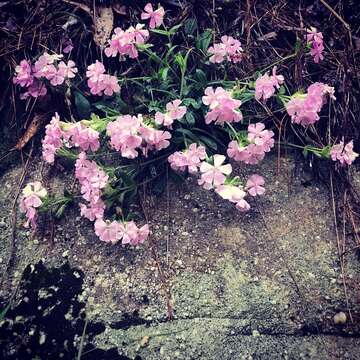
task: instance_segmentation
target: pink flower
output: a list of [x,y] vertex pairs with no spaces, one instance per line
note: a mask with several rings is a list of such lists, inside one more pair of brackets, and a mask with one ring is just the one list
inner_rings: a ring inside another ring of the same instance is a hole
[[306,39],[308,43],[313,42],[311,41],[319,42],[323,41],[323,36],[321,32],[317,32],[316,28],[312,27],[308,28],[310,29],[307,29]]
[[141,14],[141,19],[143,20],[150,19],[150,23],[149,25],[151,29],[161,26],[162,23],[163,25],[163,20],[165,13],[165,12],[164,8],[160,6],[157,10],[154,11],[151,3],[148,3],[145,7],[143,12]]
[[195,143],[191,143],[189,148],[182,152],[176,152],[169,156],[168,160],[172,169],[177,170],[184,171],[188,168],[189,173],[195,173],[197,172],[202,159],[203,161],[206,157],[206,151],[204,146],[199,146]]
[[215,63],[220,63],[224,61],[226,57],[226,52],[225,47],[223,44],[219,44],[218,42],[218,44],[214,44],[214,45],[208,48],[208,54],[212,55],[211,56],[209,59],[210,62]]
[[140,146],[143,140],[140,134],[140,127],[142,123],[142,117],[140,116],[137,117],[128,115],[117,117],[116,121],[110,122],[107,126],[107,133],[110,137],[110,144],[115,150],[120,151],[122,156],[129,158],[134,158],[138,156],[138,151],[135,150]]
[[211,88],[206,88],[205,91],[206,96],[204,96],[202,100],[205,105],[209,104],[211,111],[206,114],[205,119],[206,124],[210,124],[211,122],[215,122],[215,124],[223,126],[225,122],[231,123],[234,122],[238,122],[243,119],[241,111],[238,109],[241,105],[241,101],[232,98],[230,93],[221,88],[217,88],[215,91]]
[[215,192],[219,194],[223,199],[228,200],[233,203],[235,203],[237,209],[242,212],[248,211],[250,208],[250,206],[244,198],[246,196],[246,192],[243,190],[241,186],[236,186],[228,184],[229,185],[221,185],[216,188]]
[[62,55],[54,54],[51,55],[45,52],[44,54],[40,56],[38,60],[35,63],[32,70],[33,72],[35,77],[39,79],[41,78],[45,78],[50,81],[54,78],[55,78],[52,83],[57,85],[60,80],[61,74],[57,74],[57,68],[55,67],[56,61],[57,61],[62,58]]
[[264,158],[266,152],[269,152],[274,145],[274,141],[273,137],[274,135],[273,131],[265,129],[265,125],[261,123],[257,123],[255,124],[250,124],[248,127],[248,137],[247,135],[248,145],[240,144],[235,141],[231,141],[228,145],[227,153],[229,157],[237,161],[241,161],[247,164],[256,164]]
[[16,66],[15,71],[15,75],[13,79],[13,83],[16,84],[20,85],[22,87],[29,87],[33,82],[33,76],[31,70],[31,66],[29,62],[25,60],[22,60],[19,65]]
[[194,173],[197,172],[201,162],[202,159],[203,161],[206,157],[206,151],[205,147],[201,145],[199,146],[198,147],[196,143],[192,143],[186,152],[188,169],[190,173]]
[[105,53],[107,57],[115,57],[118,53],[121,60],[128,56],[131,58],[137,58],[138,54],[137,45],[143,45],[149,37],[149,33],[148,30],[143,29],[144,25],[142,24],[137,24],[135,28],[132,26],[125,31],[120,28],[115,28],[112,36],[110,40],[108,40],[109,46],[105,49]]
[[244,212],[248,211],[250,208],[250,204],[244,199],[240,200],[240,201],[236,203],[236,207],[239,211]]
[[104,94],[108,96],[112,96],[114,92],[115,93],[119,93],[120,91],[120,87],[118,83],[118,80],[116,76],[107,75],[103,75],[102,81]]
[[127,29],[127,32],[133,35],[134,43],[138,45],[142,45],[145,43],[149,36],[149,31],[145,29],[143,29],[145,25],[143,24],[137,24],[135,28],[132,26]]
[[324,58],[322,54],[322,53],[324,49],[323,40],[323,36],[321,32],[317,32],[316,28],[312,27],[309,29],[307,29],[306,41],[311,47],[310,53],[313,58],[315,63],[319,63]]
[[240,41],[233,38],[233,37],[225,35],[221,37],[221,41],[224,46],[226,52],[227,60],[236,63],[242,60],[242,56],[241,52],[243,51]]
[[245,197],[246,193],[241,187],[232,185],[219,185],[214,191],[224,199],[234,203],[238,203],[240,201]]
[[157,124],[166,126],[171,127],[172,124],[174,120],[179,120],[185,115],[187,110],[186,106],[180,106],[181,102],[182,101],[178,99],[171,102],[167,103],[166,108],[166,113],[164,114],[160,112],[156,112],[155,115],[155,121]]
[[33,83],[29,86],[27,92],[23,93],[20,97],[22,99],[26,99],[30,96],[35,98],[45,96],[47,93],[47,89],[44,83],[36,79],[34,79]]
[[228,175],[232,172],[232,168],[230,164],[222,165],[225,160],[225,156],[217,154],[213,155],[214,165],[210,164],[206,162],[202,162],[200,166],[200,172],[202,173],[201,177],[198,182],[200,186],[201,185],[208,190],[223,184],[226,178],[225,174]]
[[56,68],[51,65],[55,71],[55,72],[50,75],[47,76],[47,79],[49,79],[51,85],[56,86],[63,84],[65,80],[64,74],[62,70],[60,70],[56,71]]
[[312,124],[316,123],[320,118],[319,113],[322,107],[327,101],[327,95],[331,98],[335,100],[334,92],[334,88],[322,83],[317,82],[309,86],[306,94],[295,94],[289,102],[285,106],[288,113],[291,117],[292,122],[295,123],[300,124],[305,127]]
[[259,100],[263,99],[265,101],[274,95],[276,88],[279,88],[280,86],[284,81],[284,77],[281,75],[276,75],[276,66],[275,68],[274,66],[272,75],[270,77],[267,72],[265,75],[261,76],[256,80],[255,85],[255,97],[258,101]]
[[122,244],[131,244],[136,243],[138,235],[138,229],[135,223],[136,222],[131,221],[129,222],[124,223],[121,225],[120,236],[121,240],[122,238]]
[[324,46],[323,43],[313,42],[312,47],[310,51],[311,56],[313,57],[315,63],[319,63],[320,61],[324,59],[324,57],[322,54],[324,50]]
[[66,78],[70,79],[75,77],[78,70],[75,65],[75,62],[71,60],[70,59],[66,65],[65,62],[61,61],[58,66],[58,72],[65,78]]
[[208,52],[211,56],[209,61],[213,63],[220,63],[226,60],[235,63],[241,61],[242,57],[242,53],[243,49],[241,48],[241,44],[239,40],[234,39],[233,37],[225,35],[221,37],[221,43],[216,43],[211,47],[209,47]]
[[248,140],[249,142],[262,147],[264,152],[269,152],[272,147],[274,146],[274,142],[273,138],[274,134],[271,130],[267,130],[265,129],[265,125],[262,123],[258,123],[254,124],[249,124],[248,129]]
[[100,238],[101,241],[113,243],[113,244],[119,241],[120,237],[120,224],[116,221],[104,221],[104,220],[100,218],[95,221],[94,227],[96,235]]
[[138,230],[137,238],[132,241],[132,245],[136,245],[144,243],[147,239],[150,233],[149,225],[147,223],[140,228]]
[[169,156],[168,158],[168,162],[169,162],[172,169],[176,171],[185,171],[188,164],[188,159],[187,155],[183,152],[177,151]]
[[80,123],[78,123],[71,127],[67,132],[66,136],[70,144],[77,147],[80,147],[82,151],[86,151],[90,149],[90,150],[94,151],[98,150],[100,146],[99,139],[99,133],[91,128],[87,127]]
[[96,202],[90,203],[90,204],[89,208],[87,205],[80,203],[80,205],[79,203],[81,216],[82,216],[90,220],[91,221],[95,221],[93,220],[103,218],[105,207],[105,203],[100,199],[99,198]]
[[247,162],[247,160],[250,156],[249,151],[248,151],[246,146],[242,146],[236,141],[231,141],[228,145],[227,154],[228,156],[236,161],[240,161]]
[[228,93],[221,87],[217,87],[215,90],[211,87],[207,87],[205,90],[205,96],[202,97],[202,102],[206,105],[212,110],[220,105],[220,100],[221,100],[228,97]]
[[169,139],[171,139],[171,134],[167,131],[158,130],[148,126],[142,125],[140,129],[140,134],[145,142],[147,143],[146,147],[144,150],[145,155],[147,154],[148,150],[150,150],[154,149],[158,151],[162,150],[170,145]]
[[96,60],[96,62],[88,66],[86,73],[86,76],[94,82],[98,81],[100,76],[105,73],[105,68],[103,64],[100,61]]
[[64,47],[62,51],[65,54],[71,53],[70,52],[74,49],[72,40],[68,38],[64,43]]
[[90,91],[93,95],[97,95],[101,96],[104,92],[105,95],[111,96],[115,93],[120,93],[120,87],[118,83],[118,79],[114,76],[109,75],[103,73],[105,72],[105,68],[103,64],[96,59],[96,62],[88,66],[88,69],[85,75],[89,78],[87,83],[90,89]]
[[255,196],[264,194],[265,193],[265,189],[263,186],[265,182],[262,176],[255,174],[250,176],[246,184],[246,189],[251,196]]
[[63,132],[60,127],[60,120],[59,116],[56,112],[55,115],[52,119],[50,123],[45,127],[45,136],[42,142],[42,154],[45,161],[51,164],[54,163],[55,155],[57,150],[61,148],[62,142]]
[[352,140],[345,145],[343,140],[339,144],[333,145],[330,151],[330,155],[332,160],[335,161],[339,161],[341,165],[351,165],[354,160],[359,156],[359,154],[353,151],[353,142]]
[[102,170],[98,166],[94,161],[90,161],[86,159],[86,153],[80,153],[78,158],[75,163],[75,175],[79,182],[81,186],[81,192],[84,199],[89,202],[93,204],[98,202],[101,196],[101,190],[107,185],[108,179],[108,175]]
[[166,109],[171,119],[172,118],[174,120],[179,120],[185,115],[187,110],[186,106],[181,106],[179,105],[183,102],[182,101],[178,99],[168,103],[167,102]]
[[174,119],[170,117],[169,113],[166,113],[164,114],[160,112],[156,112],[155,115],[155,123],[159,125],[162,125],[170,128],[174,121]]
[[22,192],[22,198],[20,204],[20,208],[21,212],[25,213],[26,218],[27,216],[27,221],[25,225],[27,228],[31,222],[32,228],[36,228],[36,221],[37,213],[36,209],[40,207],[43,203],[42,199],[43,199],[48,195],[46,190],[39,181],[35,181],[37,182],[28,183]]

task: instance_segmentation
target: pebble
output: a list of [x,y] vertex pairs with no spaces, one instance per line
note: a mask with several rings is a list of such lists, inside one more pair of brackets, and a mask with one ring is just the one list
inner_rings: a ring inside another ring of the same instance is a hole
[[347,317],[345,313],[344,312],[340,312],[335,315],[334,314],[333,320],[335,324],[345,324],[347,320]]

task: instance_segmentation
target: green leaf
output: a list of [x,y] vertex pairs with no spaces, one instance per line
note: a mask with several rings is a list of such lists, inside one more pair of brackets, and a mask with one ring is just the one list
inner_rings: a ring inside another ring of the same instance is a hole
[[136,184],[133,178],[126,173],[126,172],[120,170],[118,171],[117,172],[117,177],[121,179],[126,186],[132,187],[136,187]]
[[179,46],[175,45],[171,47],[167,52],[165,56],[165,61],[166,63],[170,60],[169,59],[172,55],[174,51],[174,50]]
[[203,85],[206,85],[207,83],[207,79],[206,75],[204,71],[200,69],[196,69],[194,78]]
[[81,92],[77,91],[74,91],[74,95],[75,105],[78,115],[81,119],[87,119],[90,117],[91,111],[91,105],[89,101],[83,96]]
[[212,31],[208,29],[209,30],[205,30],[202,34],[200,34],[196,42],[196,48],[206,53],[210,43],[211,39]]
[[184,24],[184,31],[186,35],[191,35],[196,31],[197,27],[197,22],[195,18],[190,18],[186,20]]
[[151,32],[162,35],[167,36],[171,35],[170,34],[170,32],[168,31],[163,30],[159,29],[150,29]]
[[165,81],[166,81],[169,69],[168,67],[164,67],[166,68],[161,68],[159,71],[159,75],[162,80]]
[[278,92],[279,95],[284,95],[286,91],[284,86],[280,86],[280,88]]
[[216,151],[218,147],[217,148],[217,143],[211,139],[205,136],[201,136],[199,137],[200,141],[201,141],[208,147]]
[[118,116],[120,113],[116,110],[106,105],[101,102],[98,102],[93,104],[95,108],[102,111],[108,116]]
[[184,98],[182,101],[182,103],[186,106],[190,106],[190,105],[194,107],[196,109],[198,109],[198,103],[195,99],[191,98]]
[[66,203],[59,206],[54,215],[54,216],[56,219],[60,219],[64,213],[66,209],[67,205]]
[[186,135],[192,142],[196,142],[196,144],[199,140],[199,138],[191,131],[187,129],[181,128],[179,128],[175,130],[175,133],[181,133],[182,135]]
[[6,315],[6,314],[10,308],[11,304],[11,302],[9,302],[7,306],[0,312],[0,322]]
[[195,118],[192,112],[191,111],[187,111],[187,112],[185,116],[186,122],[187,122],[189,126],[193,127],[195,124]]
[[184,24],[181,23],[179,24],[178,24],[172,27],[169,31],[170,35],[171,35],[175,34],[178,29]]
[[178,53],[175,57],[175,61],[179,66],[181,69],[182,70],[184,66],[184,59],[182,55],[183,54]]

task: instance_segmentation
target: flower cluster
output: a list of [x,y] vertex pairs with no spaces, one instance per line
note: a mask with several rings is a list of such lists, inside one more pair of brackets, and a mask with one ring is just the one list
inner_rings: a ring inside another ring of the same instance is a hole
[[89,150],[94,151],[98,150],[100,146],[99,137],[99,133],[93,129],[84,125],[81,123],[77,123],[70,126],[67,131],[64,132],[64,139],[68,147],[73,147],[71,146],[79,147],[83,151],[87,151]]
[[20,95],[20,99],[26,99],[31,96],[36,98],[47,94],[47,88],[45,82],[47,80],[51,86],[58,86],[63,84],[65,80],[74,78],[78,70],[75,66],[75,64],[71,59],[66,63],[63,61],[59,61],[62,57],[62,55],[55,54],[51,55],[45,52],[33,65],[26,60],[22,60],[19,65],[15,69],[15,75],[12,82],[26,88],[26,92]]
[[138,57],[137,45],[143,45],[149,37],[149,33],[147,29],[143,29],[144,25],[142,24],[137,24],[135,27],[131,26],[125,31],[119,27],[114,29],[114,33],[109,41],[108,39],[109,46],[105,49],[105,53],[107,57],[115,57],[119,55],[120,60],[124,60],[128,56],[133,59]]
[[284,77],[281,75],[277,75],[276,72],[276,67],[274,67],[272,71],[272,75],[270,77],[268,73],[267,73],[257,79],[255,83],[255,97],[257,100],[261,100],[265,101],[274,95],[275,91],[280,88],[280,86],[284,81]]
[[256,164],[265,158],[265,153],[269,152],[274,145],[274,141],[273,137],[274,135],[273,131],[265,129],[265,125],[262,123],[258,123],[254,124],[250,124],[248,127],[248,133],[246,141],[232,141],[228,144],[227,155],[236,161],[241,161],[247,164]]
[[336,99],[334,95],[334,88],[320,82],[316,82],[308,87],[306,94],[294,94],[291,99],[286,105],[286,109],[288,113],[291,117],[292,123],[300,124],[305,127],[312,124],[316,123],[320,118],[319,113],[322,107],[326,102],[328,96],[332,99]]
[[42,142],[42,151],[43,159],[50,164],[54,163],[56,151],[62,147],[63,132],[60,125],[60,119],[57,113],[52,118],[52,119],[48,125],[46,125],[45,136]]
[[221,43],[216,43],[208,49],[208,53],[211,55],[209,61],[213,63],[220,63],[226,60],[235,63],[239,63],[242,59],[242,53],[243,49],[242,49],[240,41],[233,38],[233,37],[225,35],[221,37]]
[[100,61],[96,60],[96,62],[88,66],[87,70],[86,75],[88,79],[87,83],[90,89],[90,92],[94,95],[98,95],[100,96],[104,94],[110,96],[114,93],[120,93],[120,88],[117,77],[105,73],[105,67]]
[[94,226],[96,235],[104,242],[116,243],[121,240],[121,244],[129,244],[134,246],[143,243],[149,236],[150,232],[148,224],[143,225],[141,228],[138,228],[134,221],[125,222],[121,223],[117,221],[113,221],[105,220],[99,218],[95,222],[95,226]]
[[81,211],[81,215],[92,221],[98,218],[102,218],[105,210],[105,205],[101,198],[101,191],[107,185],[108,179],[108,175],[97,166],[96,162],[88,160],[85,153],[81,152],[75,164],[75,176],[80,183],[82,196],[88,203],[88,205],[80,204]]
[[210,124],[211,122],[215,122],[215,124],[223,126],[225,122],[229,123],[242,121],[243,117],[239,108],[241,104],[241,101],[232,98],[231,93],[225,90],[221,87],[217,87],[215,90],[211,87],[207,87],[205,90],[205,94],[202,98],[202,102],[209,107],[210,111],[206,114],[205,119],[206,124]]
[[44,139],[42,141],[42,151],[43,159],[50,164],[54,163],[55,155],[58,150],[64,145],[69,148],[72,147],[79,147],[82,151],[86,151],[90,150],[95,151],[100,147],[99,138],[99,133],[91,128],[87,127],[81,123],[76,123],[74,124],[61,122],[57,112],[50,122],[46,127]]
[[207,157],[205,147],[201,145],[199,147],[196,143],[192,143],[188,148],[183,151],[178,151],[169,156],[168,160],[172,169],[176,171],[187,171],[191,174],[199,173],[201,177],[197,180],[199,185],[208,190],[213,189],[220,196],[224,199],[229,201],[235,203],[237,209],[241,211],[246,211],[250,209],[250,205],[245,199],[246,195],[254,196],[261,195],[265,192],[264,186],[264,179],[258,175],[254,175],[250,176],[244,189],[240,184],[238,177],[232,179],[228,177],[232,172],[232,166],[229,164],[224,164],[226,157],[220,154],[213,155],[212,160]]
[[182,102],[180,102],[182,101],[178,99],[171,102],[167,103],[166,108],[166,112],[164,113],[160,112],[156,112],[155,115],[155,120],[156,124],[165,126],[171,128],[171,126],[175,120],[179,120],[182,119],[185,114],[186,114],[187,110],[186,106],[180,106]]
[[110,137],[110,144],[115,150],[120,151],[122,156],[130,159],[138,157],[139,148],[146,157],[149,150],[161,150],[169,146],[170,142],[168,141],[171,137],[171,134],[167,131],[159,130],[144,122],[141,113],[138,116],[124,115],[118,117],[115,121],[111,122],[107,125],[107,133]]
[[141,19],[144,20],[150,20],[149,26],[152,30],[153,29],[162,25],[165,12],[164,8],[161,6],[158,7],[158,9],[154,10],[152,5],[153,4],[149,3],[145,5],[144,12],[141,13]]
[[341,143],[332,146],[330,152],[331,160],[340,162],[341,165],[351,165],[354,160],[360,155],[354,151],[353,148],[353,141],[348,142],[345,146],[344,141],[339,142]]
[[324,57],[322,54],[324,49],[323,40],[323,36],[321,32],[317,32],[316,28],[312,27],[309,29],[307,29],[306,39],[307,43],[311,48],[310,53],[313,58],[315,63],[319,63]]
[[33,228],[36,228],[37,209],[43,204],[43,200],[48,195],[46,190],[39,181],[35,181],[37,182],[28,183],[22,192],[22,198],[20,204],[20,208],[21,212],[25,213],[27,220],[25,226],[28,227],[30,223]]
[[108,183],[109,177],[94,161],[89,161],[86,157],[86,153],[81,152],[75,164],[75,175],[79,182],[81,187],[82,198],[87,201],[87,205],[80,203],[81,215],[85,217],[91,221],[95,221],[94,226],[95,232],[102,242],[118,243],[121,239],[122,244],[127,244],[136,245],[145,241],[149,234],[149,228],[147,224],[138,229],[134,221],[123,222],[104,220],[104,212],[106,207],[104,201],[101,199],[102,191]]
[[189,173],[195,173],[197,172],[202,159],[203,161],[206,157],[206,151],[204,146],[199,146],[198,147],[196,143],[192,143],[189,148],[183,151],[178,151],[169,156],[168,160],[172,169],[174,170],[183,171],[188,170]]

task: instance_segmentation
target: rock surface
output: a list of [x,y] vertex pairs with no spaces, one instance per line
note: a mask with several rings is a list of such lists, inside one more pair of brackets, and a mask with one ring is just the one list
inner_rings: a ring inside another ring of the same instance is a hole
[[[263,174],[266,182],[266,195],[253,202],[250,213],[241,214],[215,194],[199,188],[192,179],[179,186],[171,184],[161,198],[145,197],[144,207],[149,217],[153,234],[151,242],[136,249],[103,244],[94,235],[90,224],[80,217],[75,206],[55,227],[54,245],[44,238],[34,237],[18,223],[14,263],[9,274],[4,277],[0,297],[7,300],[16,287],[23,270],[28,265],[43,261],[47,267],[58,267],[66,262],[84,274],[82,290],[77,296],[77,300],[86,304],[87,317],[104,325],[104,331],[89,337],[97,347],[105,350],[117,348],[119,353],[129,358],[154,359],[300,359],[357,359],[360,342],[360,275],[358,259],[349,251],[343,275],[347,286],[347,299],[344,293],[343,281],[338,258],[338,242],[334,229],[331,200],[327,188],[319,182],[309,179],[302,166],[293,159],[270,156],[258,167],[250,170]],[[9,254],[11,211],[12,203],[22,168],[13,168],[2,177],[3,190],[0,195],[1,256],[0,271],[4,271]],[[49,180],[56,192],[63,187],[66,173]],[[40,164],[34,162],[29,177],[35,179],[40,174]],[[245,176],[249,170],[237,169],[239,176]],[[341,321],[334,321],[342,311]],[[167,321],[169,315],[173,315],[173,321]],[[346,239],[350,248],[352,240]]]

